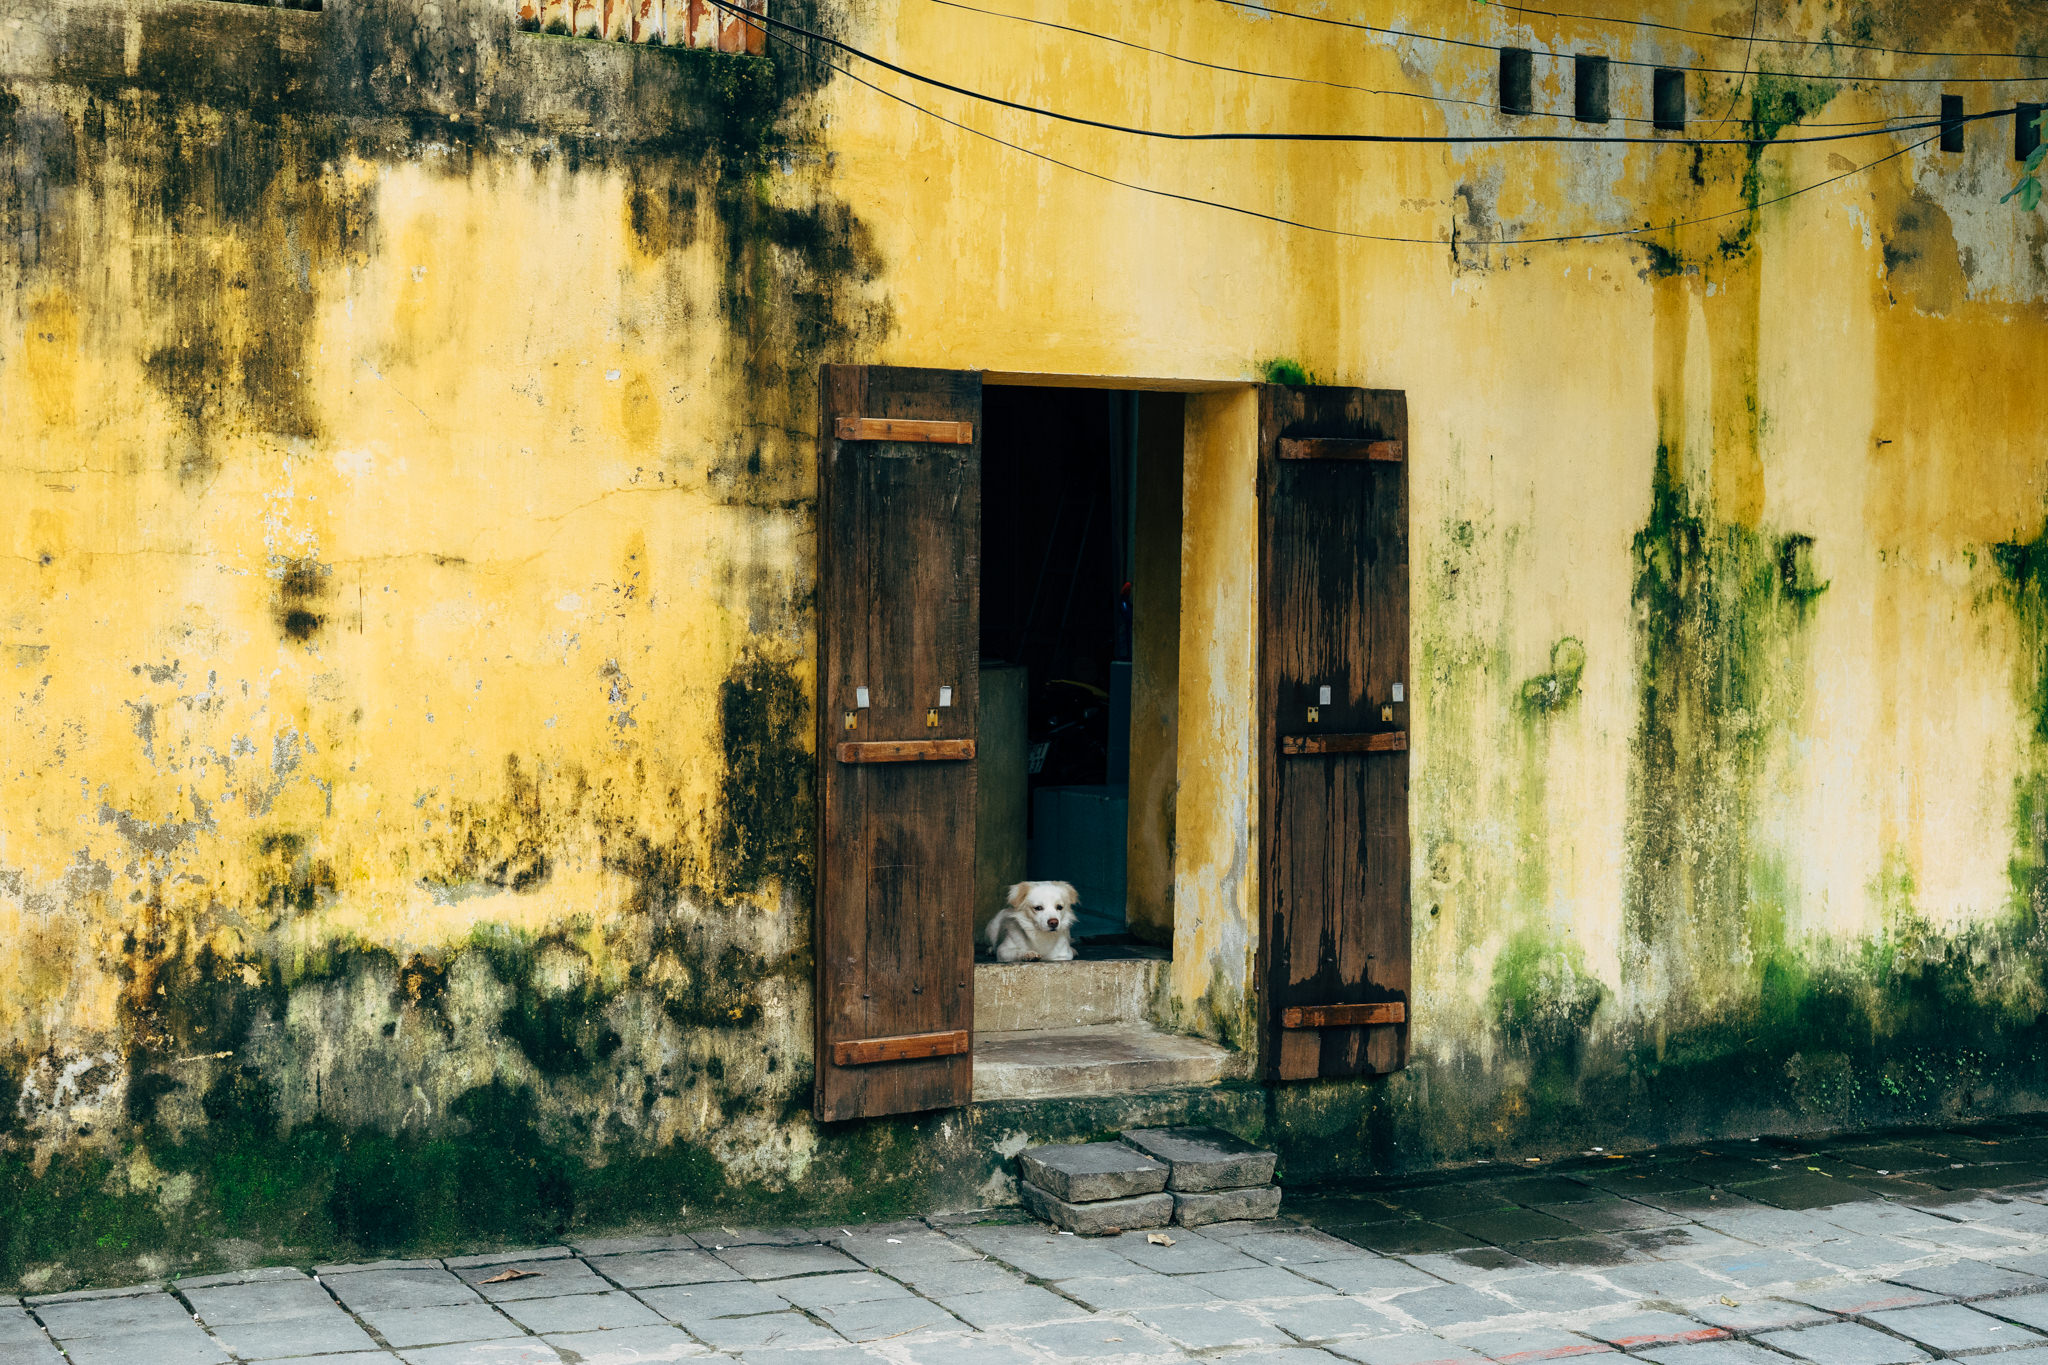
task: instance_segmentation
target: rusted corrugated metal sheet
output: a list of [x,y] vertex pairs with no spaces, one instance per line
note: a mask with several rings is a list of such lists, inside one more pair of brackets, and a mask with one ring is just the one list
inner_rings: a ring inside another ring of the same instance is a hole
[[697,48],[762,56],[767,50],[767,26],[749,20],[748,15],[767,15],[767,0],[734,0],[747,14],[707,0],[509,0],[515,5],[519,29],[565,34],[604,40]]

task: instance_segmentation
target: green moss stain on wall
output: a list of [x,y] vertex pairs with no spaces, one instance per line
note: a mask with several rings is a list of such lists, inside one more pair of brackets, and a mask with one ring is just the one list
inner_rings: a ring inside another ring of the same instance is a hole
[[1992,546],[1991,558],[1999,576],[2000,592],[2019,627],[2015,688],[2033,722],[2028,755],[2014,794],[2014,852],[2009,871],[2016,907],[2039,924],[2048,924],[2048,523],[2032,539],[2015,539]]

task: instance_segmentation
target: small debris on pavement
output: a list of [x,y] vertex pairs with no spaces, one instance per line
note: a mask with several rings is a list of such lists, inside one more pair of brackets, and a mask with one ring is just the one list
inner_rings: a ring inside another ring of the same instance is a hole
[[1174,1239],[1164,1233],[1154,1232],[1147,1234],[1147,1242],[1152,1245],[1165,1246],[1169,1247],[1175,1244]]
[[543,1272],[525,1270],[514,1267],[510,1267],[498,1274],[479,1281],[483,1284],[497,1284],[511,1282],[531,1278],[541,1277]]

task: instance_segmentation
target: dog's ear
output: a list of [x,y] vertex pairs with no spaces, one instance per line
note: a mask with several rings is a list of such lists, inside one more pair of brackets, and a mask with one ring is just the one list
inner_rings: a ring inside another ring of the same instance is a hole
[[1009,887],[1006,894],[1006,905],[1013,910],[1022,906],[1033,884],[1027,881],[1014,884]]
[[1078,894],[1076,890],[1071,884],[1063,882],[1057,882],[1052,884],[1060,893],[1065,904],[1071,907],[1078,903]]

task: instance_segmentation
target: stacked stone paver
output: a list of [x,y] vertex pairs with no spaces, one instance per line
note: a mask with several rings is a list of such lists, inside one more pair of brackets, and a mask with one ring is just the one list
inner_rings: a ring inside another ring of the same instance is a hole
[[1602,1156],[1524,1171],[1497,1166],[1451,1179],[1291,1197],[1290,1218],[1173,1229],[1168,1246],[1140,1231],[1089,1239],[1047,1229],[1010,1212],[853,1227],[705,1230],[449,1259],[269,1270],[0,1302],[0,1365],[162,1365],[291,1359],[350,1365],[522,1365],[526,1362],[746,1361],[750,1365],[829,1365],[836,1360],[918,1365],[1042,1365],[1051,1361],[1228,1362],[1232,1365],[1511,1365],[1614,1354],[1662,1365],[1913,1365],[1944,1358],[1998,1365],[2048,1365],[2048,1140],[2040,1129],[2015,1123],[1877,1139],[1781,1140],[1611,1161]]
[[1180,1127],[1129,1131],[1122,1135],[1126,1142],[1171,1167],[1167,1189],[1173,1192],[1173,1221],[1189,1228],[1220,1222],[1270,1219],[1279,1212],[1280,1190],[1273,1184],[1278,1154],[1265,1151],[1226,1132],[1211,1128]]

